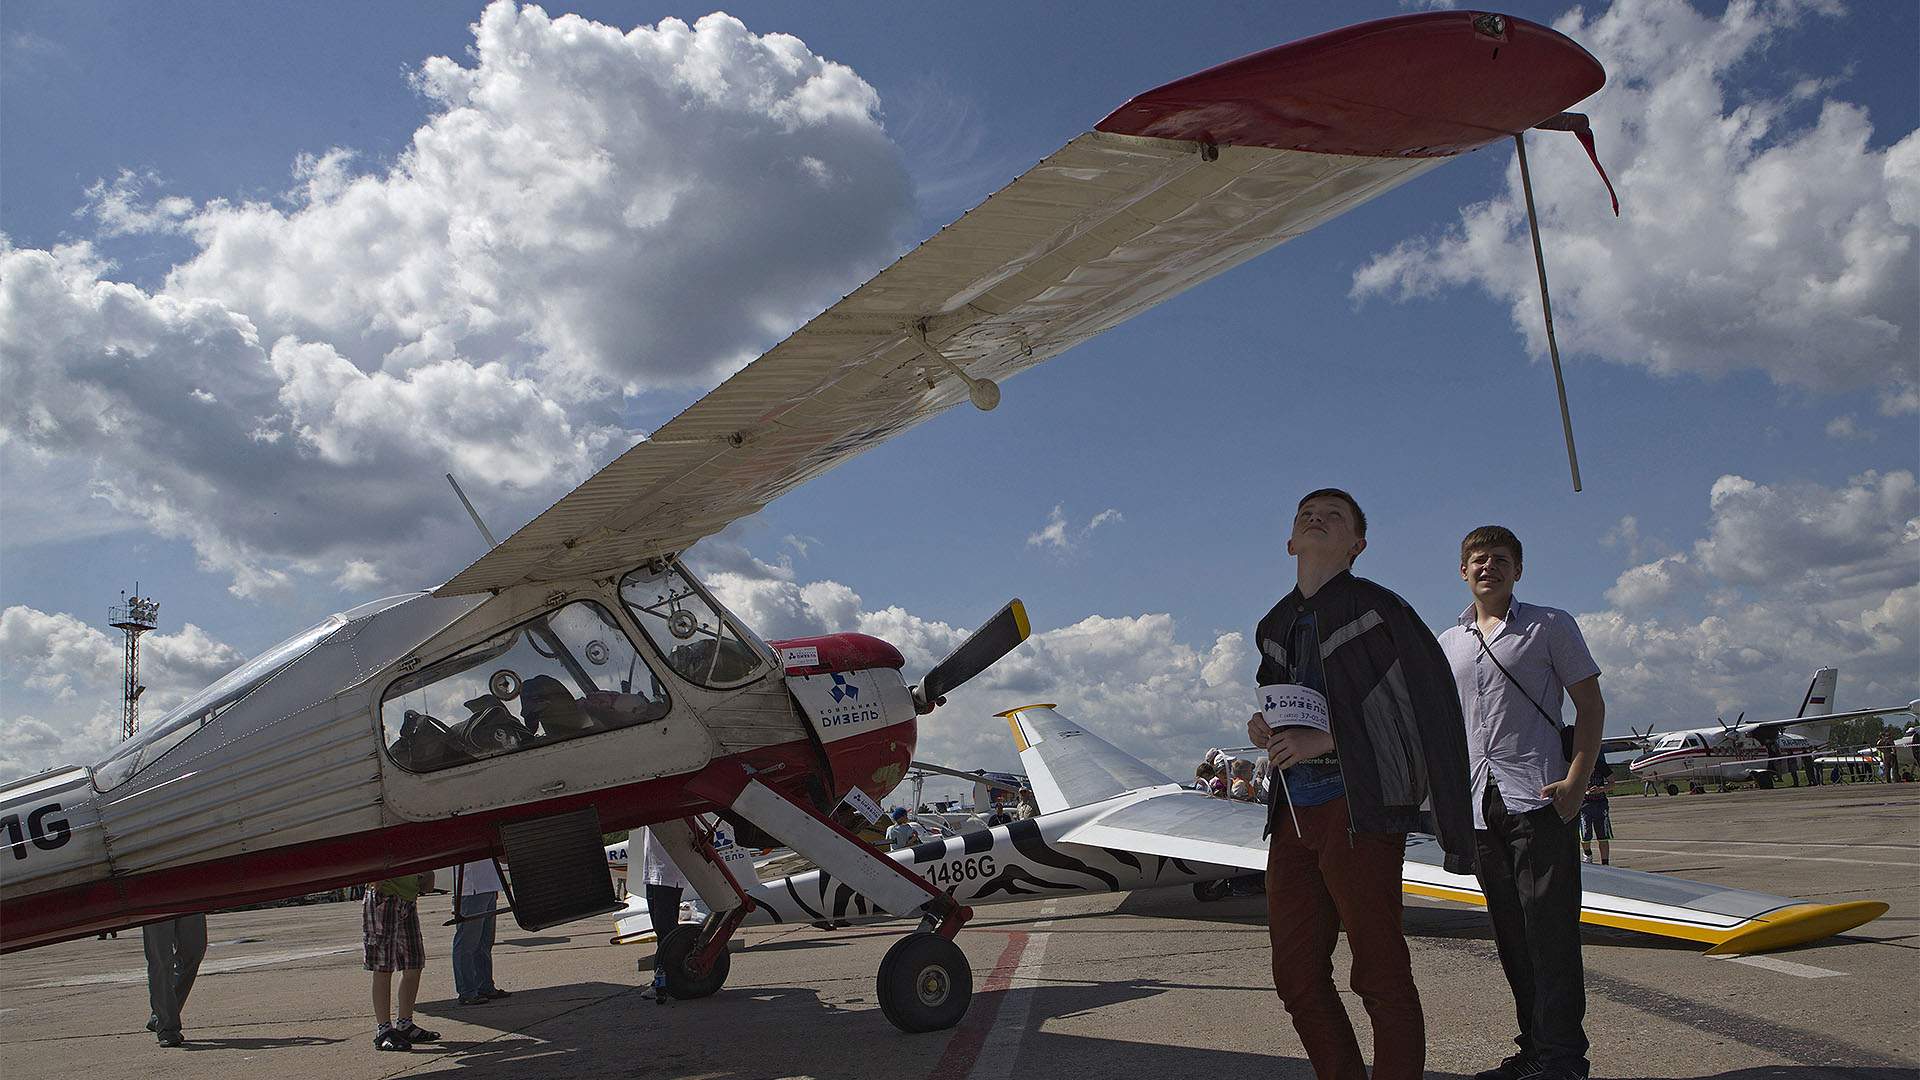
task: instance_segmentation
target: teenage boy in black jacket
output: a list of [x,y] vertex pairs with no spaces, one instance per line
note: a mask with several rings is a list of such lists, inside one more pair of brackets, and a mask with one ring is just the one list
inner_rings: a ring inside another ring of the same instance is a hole
[[1263,657],[1256,680],[1263,686],[1288,682],[1316,636],[1325,683],[1330,732],[1301,727],[1270,728],[1262,712],[1252,715],[1248,734],[1285,773],[1275,778],[1269,815],[1268,910],[1275,984],[1320,1080],[1368,1080],[1356,1036],[1333,983],[1331,954],[1343,926],[1353,955],[1352,987],[1362,998],[1374,1028],[1374,1080],[1419,1080],[1424,1065],[1424,1020],[1401,924],[1401,883],[1406,833],[1425,829],[1422,804],[1429,804],[1449,871],[1471,872],[1474,849],[1463,722],[1451,674],[1434,637],[1410,606],[1388,589],[1350,574],[1351,563],[1365,547],[1366,519],[1352,496],[1338,489],[1321,489],[1300,500],[1287,549],[1296,558],[1297,586],[1261,620],[1255,635]]

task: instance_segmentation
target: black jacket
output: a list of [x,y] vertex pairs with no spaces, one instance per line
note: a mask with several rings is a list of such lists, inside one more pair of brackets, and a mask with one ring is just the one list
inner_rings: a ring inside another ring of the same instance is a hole
[[[1262,686],[1286,680],[1286,636],[1302,609],[1313,611],[1319,629],[1331,728],[1345,786],[1352,829],[1368,832],[1435,832],[1446,855],[1446,869],[1458,873],[1471,873],[1475,848],[1469,788],[1465,725],[1451,668],[1433,634],[1405,601],[1388,589],[1343,571],[1306,600],[1294,589],[1259,622],[1254,640],[1263,657],[1255,680]],[[1420,809],[1430,799],[1431,822]]]

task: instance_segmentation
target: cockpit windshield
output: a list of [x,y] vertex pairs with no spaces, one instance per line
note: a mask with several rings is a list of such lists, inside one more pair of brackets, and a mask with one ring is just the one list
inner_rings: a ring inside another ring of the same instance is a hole
[[103,792],[113,789],[155,761],[237,701],[243,699],[348,622],[345,616],[335,615],[258,654],[153,722],[104,760],[94,769],[94,786]]
[[706,590],[696,582],[677,559],[663,559],[631,571],[620,580],[619,594],[633,619],[679,675],[695,685],[716,688],[736,687],[763,675],[772,651],[732,618]]

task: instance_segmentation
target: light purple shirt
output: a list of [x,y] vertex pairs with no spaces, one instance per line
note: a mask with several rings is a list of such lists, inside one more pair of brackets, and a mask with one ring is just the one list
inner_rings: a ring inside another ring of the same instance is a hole
[[1475,609],[1471,604],[1438,639],[1451,665],[1466,724],[1474,826],[1484,830],[1483,803],[1489,778],[1497,783],[1506,809],[1518,814],[1537,809],[1551,802],[1538,794],[1545,785],[1566,779],[1567,765],[1557,728],[1549,724],[1532,702],[1537,702],[1559,725],[1565,688],[1601,674],[1572,615],[1562,610],[1512,601],[1507,616],[1486,639],[1489,648],[1524,690],[1517,688],[1486,655],[1474,633]]

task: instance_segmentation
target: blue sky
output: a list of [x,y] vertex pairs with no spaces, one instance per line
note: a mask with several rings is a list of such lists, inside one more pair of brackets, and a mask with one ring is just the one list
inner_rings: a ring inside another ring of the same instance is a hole
[[[1141,755],[1168,764],[1232,736],[1253,659],[1242,635],[1291,582],[1281,529],[1300,492],[1333,483],[1357,493],[1374,525],[1359,571],[1400,591],[1437,628],[1467,601],[1455,571],[1458,536],[1489,520],[1509,524],[1528,544],[1523,597],[1580,613],[1608,673],[1613,723],[1703,721],[1712,710],[1791,708],[1813,666],[1840,664],[1842,708],[1920,694],[1920,606],[1915,235],[1920,17],[1911,6],[1685,5],[1642,0],[1612,7],[1514,4],[1512,13],[1566,27],[1608,66],[1613,83],[1589,104],[1626,216],[1608,218],[1603,188],[1568,137],[1532,139],[1585,493],[1569,491],[1549,368],[1518,320],[1533,308],[1531,259],[1509,215],[1511,151],[1493,147],[1452,163],[1009,383],[996,413],[956,410],[838,469],[705,546],[731,600],[775,634],[846,625],[901,636],[917,663],[1018,594],[1046,642],[1023,667],[985,679],[926,733],[926,749],[966,765],[1006,765],[1005,737],[982,717],[1026,694],[1061,701]],[[13,256],[87,243],[86,280],[131,285],[137,307],[204,300],[259,327],[262,351],[283,331],[367,371],[412,371],[356,331],[352,295],[266,280],[276,261],[352,279],[386,255],[329,246],[327,202],[356,177],[392,181],[416,135],[449,109],[413,78],[433,55],[485,77],[470,5],[132,5],[10,4],[0,24],[0,226]],[[225,460],[251,451],[194,440],[191,410],[152,407],[115,434],[127,400],[196,390],[224,409],[250,353],[202,352],[192,387],[134,371],[199,338],[184,330],[144,354],[100,323],[51,336],[44,295],[23,288],[0,322],[12,351],[0,431],[0,761],[20,771],[96,749],[118,702],[103,610],[136,578],[162,602],[161,672],[150,707],[331,609],[444,578],[478,554],[478,543],[432,464],[385,473],[368,439],[294,422],[277,472]],[[659,327],[740,337],[738,363],[1141,90],[1255,49],[1401,9],[1387,4],[1112,6],[1095,15],[1014,5],[731,5],[748,35],[790,34],[870,87],[868,124],[806,135],[866,167],[826,202],[739,206],[770,237],[798,215],[838,213],[834,236],[800,253],[735,229],[703,273],[752,265],[779,294],[749,329],[704,308],[651,313]],[[502,359],[516,377],[513,448],[541,462],[503,480],[465,443],[446,456],[502,535],[709,386],[678,353],[621,368],[626,385],[580,385],[550,359],[465,319],[454,355]],[[583,255],[579,266],[445,267],[522,290],[608,262],[668,277],[685,271],[666,248]],[[755,146],[724,109],[679,134],[714,146],[677,183],[755,166]],[[622,30],[706,8],[548,4]],[[96,427],[38,416],[84,382],[103,402]],[[313,461],[354,438],[354,471],[326,472]],[[496,104],[498,127],[538,121],[538,105]],[[597,70],[583,64],[563,84],[595,101]],[[635,174],[677,144],[635,149]],[[557,36],[533,62],[568,62]],[[305,210],[306,234],[278,228]],[[169,306],[163,319],[212,318]]]

